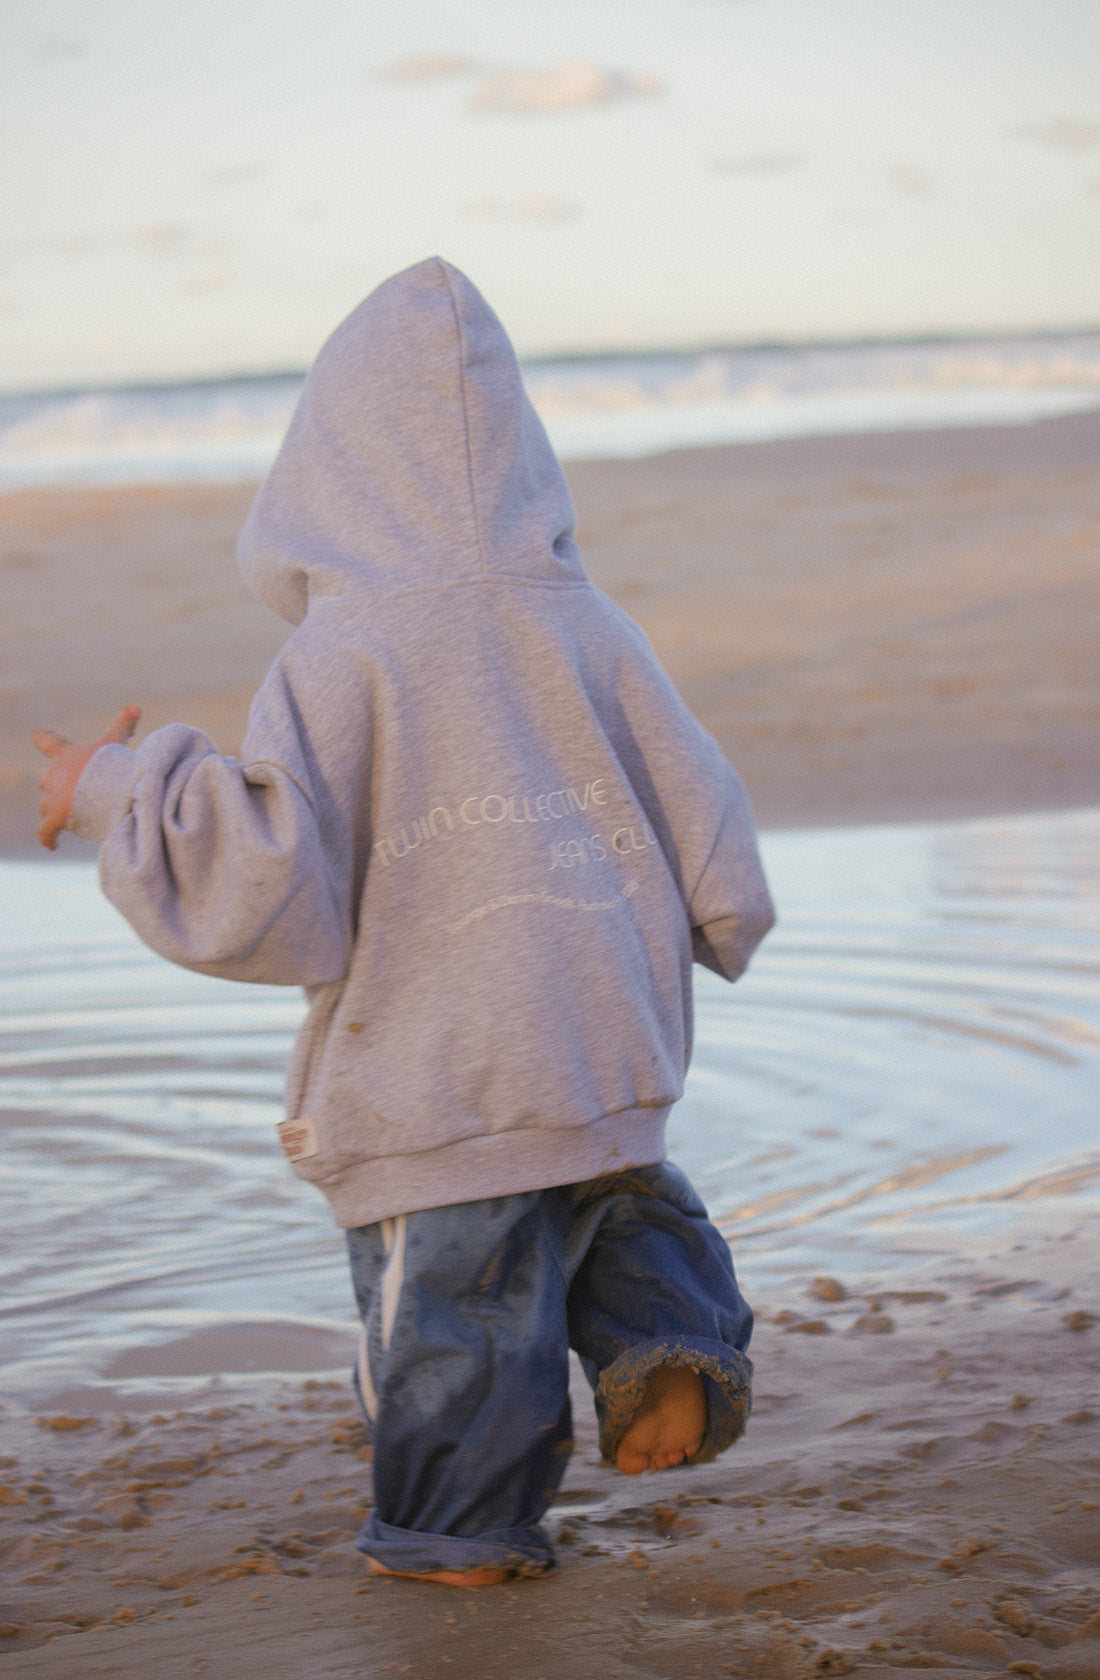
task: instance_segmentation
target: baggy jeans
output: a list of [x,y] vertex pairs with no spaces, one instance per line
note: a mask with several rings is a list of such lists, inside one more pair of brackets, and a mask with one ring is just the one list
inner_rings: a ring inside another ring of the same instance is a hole
[[702,1447],[691,1463],[712,1459],[743,1432],[750,1405],[752,1312],[739,1293],[728,1248],[683,1173],[666,1162],[567,1186],[414,1212],[346,1232],[363,1338],[355,1384],[373,1435],[375,1509],[358,1535],[358,1547],[390,1570],[415,1573],[503,1566],[518,1574],[537,1574],[553,1566],[553,1550],[540,1520],[554,1499],[572,1447],[567,1348],[575,1348],[594,1392],[602,1452],[611,1458],[641,1399],[646,1378],[656,1367],[679,1363],[702,1374],[709,1419]]

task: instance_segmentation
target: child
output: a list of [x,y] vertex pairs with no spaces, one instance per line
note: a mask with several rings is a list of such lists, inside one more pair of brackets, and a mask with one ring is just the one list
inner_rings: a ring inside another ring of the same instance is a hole
[[45,731],[41,842],[52,847],[62,826],[99,843],[102,887],[147,942],[171,961],[217,976],[306,987],[310,1008],[292,1057],[282,1144],[296,1172],[323,1190],[346,1233],[364,1335],[356,1382],[373,1430],[376,1505],[358,1540],[374,1570],[473,1586],[550,1568],[553,1551],[541,1526],[571,1450],[567,1346],[576,1348],[594,1389],[604,1454],[627,1473],[711,1458],[741,1434],[749,1407],[751,1313],[738,1292],[727,1248],[682,1174],[664,1162],[665,1117],[681,1093],[691,1045],[691,959],[735,980],[773,920],[742,785],[661,672],[641,631],[586,579],[574,541],[571,499],[502,327],[468,280],[435,258],[386,281],[334,332],[308,378],[284,445],[241,533],[240,564],[255,593],[295,626],[254,701],[241,763],[220,757],[204,734],[174,724],[127,748],[139,714],[128,707],[97,744],[77,747]]

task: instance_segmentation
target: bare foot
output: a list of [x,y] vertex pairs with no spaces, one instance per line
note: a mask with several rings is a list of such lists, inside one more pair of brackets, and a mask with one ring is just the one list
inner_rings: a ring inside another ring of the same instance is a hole
[[615,1454],[615,1466],[625,1474],[637,1474],[647,1470],[672,1467],[695,1455],[701,1448],[707,1421],[706,1398],[701,1376],[688,1366],[670,1365],[657,1368],[648,1377],[640,1406],[618,1444]]
[[508,1568],[491,1566],[464,1570],[444,1570],[420,1573],[388,1569],[373,1558],[368,1558],[369,1571],[373,1575],[416,1580],[466,1588],[485,1587],[502,1583],[510,1578],[512,1573]]

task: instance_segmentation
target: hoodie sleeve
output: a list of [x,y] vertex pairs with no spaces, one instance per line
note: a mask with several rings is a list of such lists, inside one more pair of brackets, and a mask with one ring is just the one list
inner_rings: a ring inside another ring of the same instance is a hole
[[621,739],[618,744],[627,773],[680,885],[690,922],[695,960],[732,982],[744,972],[750,957],[775,922],[775,912],[759,856],[754,820],[744,786],[716,743],[690,711],[655,658],[643,633],[631,624],[638,657],[622,675],[619,692]]
[[710,794],[713,801],[713,838],[708,854],[688,897],[695,960],[732,982],[744,972],[752,954],[776,921],[775,912],[758,853],[754,822],[744,787],[715,745]]
[[[355,727],[349,725],[347,686],[330,661],[310,661],[290,638],[254,701],[240,762],[221,756],[201,731],[177,724],[154,731],[136,749],[107,745],[94,754],[78,783],[69,827],[99,844],[102,889],[148,945],[175,964],[227,979],[307,986],[343,977],[351,950],[356,791],[369,771],[370,736],[361,683],[355,701],[359,714]],[[310,737],[310,714],[343,723]],[[346,798],[334,797],[333,756],[338,756]]]

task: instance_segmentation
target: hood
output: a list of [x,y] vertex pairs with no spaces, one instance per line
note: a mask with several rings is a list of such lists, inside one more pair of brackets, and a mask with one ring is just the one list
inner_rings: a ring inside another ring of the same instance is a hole
[[376,289],[330,336],[308,376],[282,448],[249,513],[237,550],[246,583],[263,602],[293,624],[305,617],[311,599],[342,592],[388,593],[495,577],[541,582],[582,580],[584,573],[573,538],[575,515],[560,467],[523,385],[514,350],[497,317],[465,275],[437,257],[395,275]]

